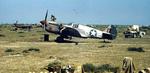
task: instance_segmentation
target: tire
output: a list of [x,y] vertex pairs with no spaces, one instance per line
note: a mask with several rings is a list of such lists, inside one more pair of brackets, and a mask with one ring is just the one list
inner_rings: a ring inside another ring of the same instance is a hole
[[59,42],[63,42],[64,40],[64,38],[60,36],[56,38],[56,41]]

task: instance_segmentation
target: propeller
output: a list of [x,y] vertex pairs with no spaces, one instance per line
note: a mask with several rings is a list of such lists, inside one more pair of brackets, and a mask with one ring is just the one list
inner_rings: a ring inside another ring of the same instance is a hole
[[48,9],[46,12],[45,19],[39,22],[43,25],[45,31],[46,29],[47,21],[48,11]]
[[48,10],[46,12],[44,23],[44,31],[46,28],[47,22]]

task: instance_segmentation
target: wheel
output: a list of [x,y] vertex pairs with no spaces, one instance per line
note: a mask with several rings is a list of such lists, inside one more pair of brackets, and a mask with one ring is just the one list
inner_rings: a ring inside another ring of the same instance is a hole
[[64,38],[60,36],[56,38],[56,41],[59,42],[63,42],[64,40]]

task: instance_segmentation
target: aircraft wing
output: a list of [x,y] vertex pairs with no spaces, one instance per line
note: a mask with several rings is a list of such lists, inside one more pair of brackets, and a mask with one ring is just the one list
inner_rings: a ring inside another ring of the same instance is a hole
[[78,30],[77,30],[74,28],[69,27],[65,27],[60,30],[60,34],[64,36],[68,36],[81,37],[81,35]]

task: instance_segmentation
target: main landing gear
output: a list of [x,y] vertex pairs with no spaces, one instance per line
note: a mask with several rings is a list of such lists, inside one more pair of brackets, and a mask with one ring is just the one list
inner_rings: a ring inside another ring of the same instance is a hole
[[58,36],[55,41],[59,43],[75,43],[75,45],[78,45],[78,42],[71,41],[72,37],[69,37],[65,38],[70,40],[65,40],[63,36]]
[[60,36],[59,35],[56,39],[56,42],[64,42],[64,38]]

